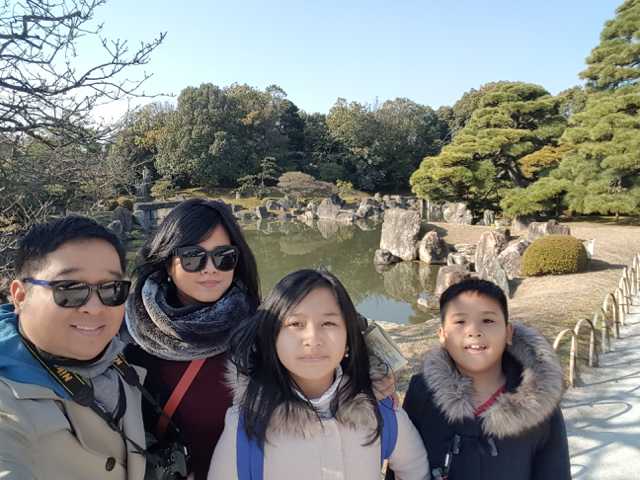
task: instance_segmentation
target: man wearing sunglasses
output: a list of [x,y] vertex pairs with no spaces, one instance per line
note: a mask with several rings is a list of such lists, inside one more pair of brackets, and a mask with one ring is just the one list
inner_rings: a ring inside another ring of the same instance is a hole
[[0,479],[144,479],[145,457],[139,453],[146,445],[141,413],[140,391],[132,380],[130,367],[119,357],[124,345],[118,336],[130,283],[124,279],[125,251],[115,235],[92,220],[81,217],[68,217],[33,227],[20,241],[15,263],[16,278],[9,286],[13,304],[0,306]]

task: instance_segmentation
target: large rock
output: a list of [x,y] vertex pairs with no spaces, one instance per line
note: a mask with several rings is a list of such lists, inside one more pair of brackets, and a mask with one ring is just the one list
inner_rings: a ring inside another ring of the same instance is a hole
[[280,203],[281,208],[285,210],[289,210],[296,206],[291,198],[285,195],[281,200]]
[[458,265],[466,267],[464,268],[469,268],[470,263],[468,259],[464,254],[456,252],[452,252],[448,254],[446,261],[446,265]]
[[330,220],[336,220],[342,208],[342,203],[337,195],[332,195],[331,197],[323,199],[317,209],[316,213],[319,219]]
[[425,203],[423,217],[426,221],[431,222],[440,222],[444,221],[443,212],[443,206],[440,204],[434,203],[429,200],[425,200]]
[[388,265],[396,263],[402,261],[399,257],[395,256],[387,250],[381,249],[377,249],[374,254],[374,264],[379,265]]
[[267,210],[274,211],[281,210],[282,208],[281,204],[278,201],[274,200],[267,200],[264,205]]
[[478,277],[485,280],[491,281],[502,289],[507,297],[507,299],[510,295],[510,288],[506,271],[503,268],[496,257],[491,257],[489,261],[483,264],[482,268],[478,272]]
[[107,228],[113,232],[120,240],[124,240],[126,236],[123,226],[120,220],[113,220],[115,221],[110,222]]
[[584,246],[587,254],[588,259],[591,260],[593,257],[595,250],[595,239],[589,239],[587,240],[582,240]]
[[370,205],[360,205],[357,211],[356,212],[356,217],[360,219],[370,218],[379,214],[379,210],[376,208]]
[[312,200],[313,201],[309,201],[306,207],[306,210],[311,212],[315,215],[317,212],[318,207],[318,203],[317,202]]
[[465,279],[470,277],[470,273],[466,267],[458,265],[452,265],[450,266],[444,266],[440,268],[438,272],[434,294],[438,299],[448,287]]
[[267,218],[269,217],[269,213],[266,207],[264,206],[259,206],[255,208],[255,213],[257,217],[257,218],[262,219]]
[[356,212],[356,217],[361,218],[367,218],[378,215],[383,211],[379,203],[374,199],[369,197],[362,200]]
[[550,220],[546,222],[533,222],[529,224],[527,231],[527,238],[531,243],[538,238],[548,235],[571,235],[569,226],[558,223],[556,220]]
[[444,222],[448,223],[470,225],[472,224],[473,218],[471,211],[467,207],[464,203],[446,203],[443,208],[443,216]]
[[526,231],[531,223],[534,222],[532,218],[524,216],[516,216],[511,223],[511,231],[515,234],[519,234]]
[[314,213],[310,211],[306,211],[297,217],[298,221],[299,221],[309,226],[313,226],[314,224],[315,217]]
[[521,275],[520,271],[522,262],[522,257],[526,249],[531,243],[525,239],[520,239],[508,245],[498,256],[498,261],[503,268],[509,280],[513,279]]
[[117,206],[113,212],[113,221],[118,221],[121,223],[123,231],[125,234],[131,231],[133,227],[133,215],[131,211],[121,206]]
[[469,244],[461,243],[459,244],[455,244],[454,247],[455,252],[459,253],[465,256],[467,260],[468,264],[474,264],[475,260],[475,253],[477,248],[477,244]]
[[385,210],[381,236],[380,248],[390,251],[394,255],[405,261],[411,261],[417,259],[417,239],[420,229],[421,220],[419,212],[413,210],[393,209]]
[[483,214],[482,225],[488,226],[492,226],[495,222],[496,218],[496,213],[492,210],[490,210],[486,209],[488,210],[484,210]]
[[448,248],[445,242],[440,237],[436,231],[427,232],[418,245],[418,256],[420,261],[430,264],[445,264],[448,252]]
[[256,216],[254,212],[247,210],[241,210],[237,212],[233,215],[240,221],[245,222],[252,221],[256,219]]
[[342,208],[344,206],[345,202],[338,194],[332,194],[329,198],[333,203],[338,205]]
[[503,232],[496,230],[491,230],[493,231],[484,232],[481,236],[475,252],[475,259],[474,263],[476,272],[480,272],[484,265],[496,257],[507,245],[507,237]]
[[337,215],[335,220],[339,223],[346,224],[353,224],[354,222],[357,218],[355,212],[352,210],[340,210]]

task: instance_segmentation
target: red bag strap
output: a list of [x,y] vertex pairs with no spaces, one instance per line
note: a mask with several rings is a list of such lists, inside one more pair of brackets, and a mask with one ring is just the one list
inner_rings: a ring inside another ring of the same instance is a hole
[[190,362],[190,363],[172,392],[163,409],[163,413],[159,418],[157,425],[157,432],[159,439],[163,437],[168,426],[169,422],[190,386],[199,371],[202,367],[206,360],[207,359],[198,359]]

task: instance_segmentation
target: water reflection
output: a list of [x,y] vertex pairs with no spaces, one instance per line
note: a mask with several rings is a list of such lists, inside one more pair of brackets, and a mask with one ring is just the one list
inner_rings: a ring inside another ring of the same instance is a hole
[[263,294],[268,292],[278,280],[288,273],[297,269],[325,267],[338,276],[347,288],[359,311],[370,318],[398,323],[420,323],[432,317],[436,312],[422,310],[416,302],[421,292],[433,292],[438,268],[417,262],[406,262],[377,270],[372,261],[380,240],[380,226],[365,222],[355,225],[345,225],[333,222],[268,222],[264,221],[243,225],[247,240],[256,257],[261,278]]

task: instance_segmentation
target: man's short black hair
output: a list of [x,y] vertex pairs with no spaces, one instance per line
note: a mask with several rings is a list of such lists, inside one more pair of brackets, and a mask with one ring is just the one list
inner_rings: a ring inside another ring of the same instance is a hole
[[100,239],[107,242],[113,246],[118,254],[122,271],[126,272],[126,253],[122,244],[116,235],[108,229],[87,217],[74,215],[49,221],[45,223],[33,225],[19,241],[14,263],[14,267],[16,278],[25,278],[33,275],[43,268],[47,255],[58,249],[62,244],[72,241]]
[[508,307],[506,295],[502,289],[492,282],[475,278],[468,278],[452,285],[448,287],[440,297],[440,314],[441,322],[444,322],[447,305],[457,297],[466,292],[476,293],[490,298],[496,301],[500,306],[506,322],[508,323]]

